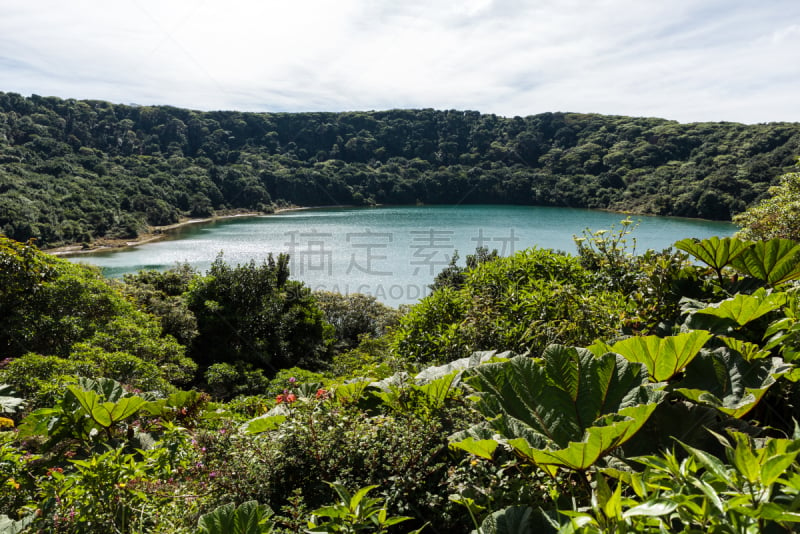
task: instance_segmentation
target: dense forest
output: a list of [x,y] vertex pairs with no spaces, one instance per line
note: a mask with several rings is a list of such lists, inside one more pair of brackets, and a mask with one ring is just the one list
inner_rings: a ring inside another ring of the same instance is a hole
[[559,113],[507,118],[467,111],[403,110],[337,113],[277,113],[201,112],[164,106],[150,107],[0,93],[0,232],[22,242],[34,236],[41,246],[92,242],[100,238],[133,238],[150,227],[177,222],[183,216],[204,217],[227,210],[269,211],[280,205],[455,203],[502,203],[580,207],[727,220],[764,196],[800,153],[800,124],[679,123],[662,119]]

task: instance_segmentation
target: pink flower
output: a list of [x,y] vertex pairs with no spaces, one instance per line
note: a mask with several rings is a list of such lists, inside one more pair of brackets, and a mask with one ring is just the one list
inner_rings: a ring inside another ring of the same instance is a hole
[[290,384],[294,384],[295,383],[297,379],[293,376],[289,378],[288,381]]
[[286,402],[291,403],[295,402],[297,399],[296,395],[292,393],[289,393],[286,397]]

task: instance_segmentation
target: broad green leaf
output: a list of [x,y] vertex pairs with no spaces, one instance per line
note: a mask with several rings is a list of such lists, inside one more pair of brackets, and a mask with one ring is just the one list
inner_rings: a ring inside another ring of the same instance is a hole
[[593,505],[600,509],[606,518],[619,519],[622,517],[622,500],[621,496],[622,484],[617,484],[616,489],[612,491],[603,475],[596,477],[596,488],[592,495]]
[[800,243],[791,240],[778,238],[765,241],[759,241],[733,260],[733,266],[743,273],[766,282],[771,286],[777,285],[800,278]]
[[13,520],[4,514],[0,515],[0,534],[18,534],[24,531],[33,523],[36,518],[35,513],[31,513],[19,520]]
[[450,447],[460,449],[474,455],[488,460],[492,459],[493,455],[499,444],[496,440],[491,439],[477,440],[469,436],[468,438],[458,441],[450,443]]
[[753,246],[753,242],[730,237],[722,238],[714,236],[707,239],[699,240],[689,238],[681,240],[675,243],[673,247],[686,252],[713,268],[715,271],[719,272],[725,267],[729,265],[740,255]]
[[553,345],[544,351],[540,362],[524,357],[516,357],[502,363],[488,364],[470,370],[465,381],[477,391],[477,408],[488,420],[488,424],[521,454],[540,465],[551,474],[557,466],[584,470],[610,450],[624,443],[642,426],[664,395],[660,385],[652,384],[643,365],[631,363],[621,356],[609,353],[597,358],[589,350]]
[[349,502],[344,502],[350,507],[351,511],[355,511],[359,506],[361,502],[365,497],[368,492],[378,487],[377,485],[373,485],[360,488],[350,497]]
[[474,501],[474,499],[457,494],[452,494],[448,496],[449,500],[465,507],[473,514],[477,514],[487,509],[485,507],[480,505]]
[[433,380],[421,386],[412,385],[412,388],[426,396],[430,404],[434,406],[441,406],[446,400],[452,389],[456,383],[458,378],[458,372],[452,372],[452,373]]
[[534,512],[532,508],[525,506],[512,506],[493,513],[484,519],[478,532],[481,534],[528,534],[532,532],[532,518]]
[[68,388],[80,405],[93,420],[103,427],[110,427],[112,423],[106,412],[101,409],[102,404],[102,400],[99,394],[92,390],[84,390],[79,387],[70,385]]
[[267,505],[261,505],[256,501],[248,501],[237,507],[232,503],[220,506],[211,512],[199,517],[197,534],[265,534],[271,532],[272,524],[269,519],[273,512]]
[[647,489],[644,484],[643,479],[643,474],[640,472],[620,470],[612,468],[603,468],[598,470],[604,474],[621,482],[633,489],[636,494],[640,499],[644,499],[647,494]]
[[723,503],[721,498],[716,489],[703,479],[698,477],[691,478],[691,483],[702,492],[713,506],[715,510],[714,513],[720,515],[724,514],[725,505]]
[[625,518],[641,516],[649,516],[653,517],[666,515],[670,514],[676,510],[679,504],[673,500],[667,499],[657,498],[633,507],[627,510],[623,513],[623,517]]
[[125,397],[118,397],[117,402],[104,402],[100,395],[92,390],[83,390],[76,386],[71,385],[67,387],[83,408],[91,417],[95,422],[106,429],[134,414],[148,402],[140,397],[135,396]]
[[287,415],[275,415],[268,414],[252,419],[243,424],[241,428],[245,433],[254,434],[275,430],[287,419]]
[[753,439],[749,435],[739,432],[729,431],[736,446],[725,443],[729,459],[738,472],[742,474],[749,483],[769,486],[778,480],[795,461],[796,456],[800,451],[800,440],[768,438],[765,444],[759,448],[754,447]]
[[348,404],[357,403],[362,397],[365,391],[372,381],[369,380],[360,380],[336,386],[334,393],[334,397],[336,401],[342,404]]
[[767,294],[764,289],[760,288],[751,295],[737,294],[731,298],[720,302],[705,309],[694,312],[698,314],[705,314],[715,316],[724,319],[730,319],[740,326],[744,325],[762,316],[783,306],[787,301],[786,293],[776,292]]
[[768,486],[776,482],[779,478],[785,474],[787,469],[795,463],[797,455],[800,451],[796,450],[792,452],[773,456],[764,461],[760,473],[760,480],[763,485]]
[[171,394],[166,398],[161,398],[154,400],[149,400],[141,409],[151,416],[162,416],[174,414],[178,410],[182,408],[188,408],[196,404],[200,399],[202,394],[195,390],[190,390],[186,391],[180,390]]
[[504,414],[507,422],[518,421],[562,448],[570,442],[582,439],[584,430],[592,425],[600,416],[618,412],[622,409],[644,403],[661,401],[660,386],[650,383],[645,367],[628,361],[621,356],[608,353],[597,359],[589,350],[553,345],[542,352],[542,364],[527,357],[515,357],[504,363],[488,364],[470,370],[467,383],[479,392],[477,408],[490,419]]
[[581,471],[588,469],[601,458],[630,439],[643,425],[658,405],[651,403],[631,407],[621,410],[619,414],[612,414],[607,416],[595,426],[588,427],[580,441],[572,441],[562,448],[533,448],[525,438],[512,439],[507,442],[521,455],[528,458],[551,474],[555,474],[555,468],[564,467],[574,470]]
[[717,336],[725,345],[742,355],[745,360],[749,362],[754,360],[761,359],[770,356],[770,351],[762,349],[762,347],[756,344],[727,336]]
[[699,352],[708,340],[712,337],[711,333],[700,330],[693,331],[663,338],[656,336],[638,336],[629,338],[616,343],[612,346],[602,345],[606,352],[614,352],[620,354],[630,361],[636,363],[643,363],[647,368],[652,380],[658,382],[667,381],[682,370]]
[[782,522],[789,522],[796,523],[800,522],[800,513],[788,510],[784,507],[774,502],[767,502],[758,511],[758,516],[769,521]]
[[103,409],[108,412],[110,420],[114,423],[121,421],[135,414],[147,401],[137,396],[123,397],[116,402],[107,402],[103,403]]
[[34,436],[50,436],[51,422],[58,418],[64,412],[59,408],[40,408],[32,412],[22,420],[18,427],[18,437],[22,439]]
[[754,452],[749,436],[739,432],[731,432],[731,437],[734,439],[735,445],[729,455],[730,460],[739,473],[749,482],[752,484],[760,481],[761,472],[759,460]]
[[496,351],[479,351],[473,353],[468,357],[455,360],[443,365],[429,367],[423,370],[415,376],[416,383],[421,383],[434,380],[450,374],[454,372],[459,372],[469,368],[477,366],[490,361],[506,360],[514,355],[509,351],[499,353]]
[[102,377],[96,378],[90,378],[80,377],[77,382],[81,389],[88,391],[93,391],[100,395],[105,401],[114,402],[128,395],[120,383],[112,379]]
[[725,347],[711,351],[704,351],[688,365],[683,379],[675,385],[675,390],[689,400],[711,406],[724,413],[736,418],[742,417],[752,409],[775,382],[775,377],[785,374],[791,369],[779,358],[765,358],[748,362],[739,354]]

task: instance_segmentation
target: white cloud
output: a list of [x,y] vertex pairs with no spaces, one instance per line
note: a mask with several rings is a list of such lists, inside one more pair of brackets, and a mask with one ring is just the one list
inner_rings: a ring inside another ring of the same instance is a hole
[[796,58],[800,36],[800,3],[788,0],[757,4],[743,0],[674,0],[668,3],[630,0],[466,0],[406,0],[299,0],[292,2],[233,0],[133,0],[125,2],[35,0],[6,0],[0,12],[0,90],[122,102],[159,103],[196,108],[299,111],[423,107],[470,109],[512,116],[559,110],[663,117],[681,120],[800,121],[793,90],[800,85],[800,70]]

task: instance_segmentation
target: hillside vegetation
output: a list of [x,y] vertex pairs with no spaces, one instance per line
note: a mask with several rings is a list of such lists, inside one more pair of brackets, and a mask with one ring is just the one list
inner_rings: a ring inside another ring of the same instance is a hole
[[205,217],[224,210],[270,211],[277,205],[457,203],[501,203],[598,208],[643,213],[727,220],[764,196],[769,186],[790,168],[800,150],[800,124],[679,123],[662,119],[559,113],[507,118],[467,111],[403,110],[337,113],[273,113],[201,112],[169,107],[148,107],[0,93],[0,232],[21,242],[35,236],[41,246],[91,242],[99,238],[133,238],[150,226],[172,224],[184,216]]

